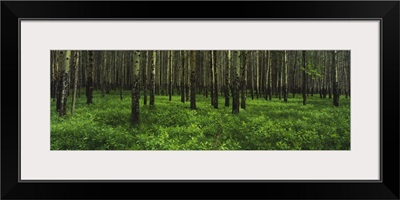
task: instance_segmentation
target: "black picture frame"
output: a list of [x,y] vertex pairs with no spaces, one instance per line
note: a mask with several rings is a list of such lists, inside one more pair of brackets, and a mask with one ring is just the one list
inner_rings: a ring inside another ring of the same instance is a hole
[[[399,65],[399,11],[400,3],[396,1],[275,1],[233,2],[221,1],[217,2],[205,1],[201,2],[189,1],[160,2],[150,1],[145,2],[133,1],[57,1],[1,1],[1,64],[2,104],[1,143],[1,199],[149,199],[201,199],[205,198],[248,199],[258,198],[265,199],[399,199]],[[381,181],[377,182],[360,181],[354,182],[336,182],[300,181],[296,182],[278,181],[263,182],[241,181],[237,182],[225,181],[190,181],[106,182],[84,181],[44,182],[19,182],[19,142],[18,134],[21,128],[18,120],[21,111],[20,102],[20,80],[14,77],[19,73],[19,22],[20,18],[29,19],[108,19],[112,18],[147,19],[159,18],[190,19],[314,19],[337,19],[341,20],[354,19],[381,19],[381,25],[381,114]],[[18,84],[13,84],[18,80]]]

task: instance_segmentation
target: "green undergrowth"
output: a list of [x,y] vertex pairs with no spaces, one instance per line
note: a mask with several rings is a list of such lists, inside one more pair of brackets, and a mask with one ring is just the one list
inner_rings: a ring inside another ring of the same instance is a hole
[[340,107],[333,107],[331,98],[321,99],[318,95],[308,96],[307,105],[303,106],[301,95],[291,96],[286,103],[276,98],[271,100],[247,98],[247,110],[240,109],[240,114],[232,114],[232,107],[224,107],[224,97],[219,96],[219,109],[212,108],[210,99],[200,95],[196,96],[197,110],[191,110],[189,102],[182,103],[178,95],[172,97],[172,101],[168,101],[168,96],[156,96],[153,109],[148,105],[143,105],[143,95],[140,100],[140,125],[130,125],[131,101],[130,93],[126,91],[122,101],[117,91],[102,97],[100,92],[94,92],[93,104],[87,105],[84,93],[77,100],[75,112],[71,116],[70,109],[71,99],[68,99],[67,115],[61,118],[56,111],[55,103],[51,100],[51,150],[350,150],[350,100],[340,96]]

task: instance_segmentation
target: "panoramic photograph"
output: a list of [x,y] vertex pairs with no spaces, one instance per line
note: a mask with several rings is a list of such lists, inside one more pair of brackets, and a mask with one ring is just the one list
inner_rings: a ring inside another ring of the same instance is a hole
[[50,50],[50,150],[236,150],[350,150],[350,55],[350,51],[344,50],[168,50]]

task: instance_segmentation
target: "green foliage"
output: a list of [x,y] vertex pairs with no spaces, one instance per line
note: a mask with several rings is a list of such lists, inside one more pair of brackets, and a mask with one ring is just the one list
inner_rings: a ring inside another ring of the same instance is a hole
[[84,94],[77,100],[76,109],[74,114],[67,113],[63,118],[59,117],[55,109],[55,103],[51,101],[51,150],[58,150],[346,150],[350,149],[350,99],[340,98],[340,106],[336,107],[332,105],[331,99],[319,99],[318,95],[308,97],[308,104],[303,107],[301,98],[289,98],[287,104],[275,98],[271,101],[263,99],[247,99],[247,110],[241,109],[239,114],[235,115],[231,113],[231,107],[227,108],[223,106],[224,99],[221,95],[219,101],[220,105],[218,110],[209,105],[210,99],[200,95],[196,96],[198,110],[190,110],[190,102],[180,103],[180,96],[173,96],[172,101],[168,101],[168,96],[156,96],[155,108],[151,108],[140,100],[140,125],[136,126],[130,125],[131,102],[130,95],[127,91],[124,98],[120,101],[118,91],[102,98],[100,92],[94,92],[93,105],[87,105]]

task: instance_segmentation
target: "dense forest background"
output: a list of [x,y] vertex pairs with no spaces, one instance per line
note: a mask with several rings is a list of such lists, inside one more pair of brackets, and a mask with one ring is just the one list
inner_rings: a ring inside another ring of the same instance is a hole
[[56,50],[50,52],[51,62],[51,149],[58,149],[192,149],[229,149],[233,150],[252,149],[272,150],[277,149],[350,149],[350,51],[280,51],[258,50],[164,50],[116,51]]

